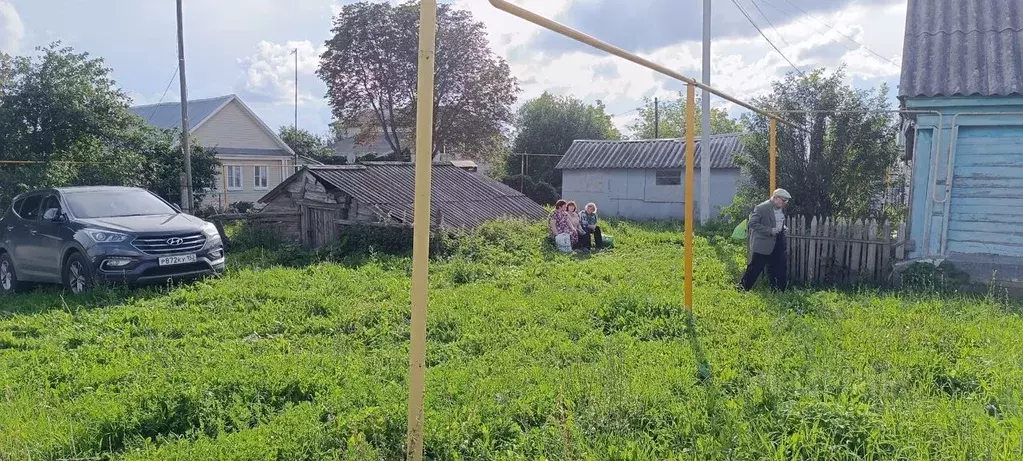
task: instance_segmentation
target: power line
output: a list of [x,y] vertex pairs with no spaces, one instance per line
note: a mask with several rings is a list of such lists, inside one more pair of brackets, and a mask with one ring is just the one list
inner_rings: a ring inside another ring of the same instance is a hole
[[875,51],[851,37],[841,32],[834,26],[812,15],[802,8],[788,0],[782,0],[787,4],[798,10],[808,17],[822,24],[832,31],[833,31],[868,51],[879,58],[896,66],[901,68],[901,65]]
[[634,107],[636,108],[631,108],[623,112],[619,113],[615,113],[614,116],[610,116],[613,118],[617,117],[621,117],[625,114],[629,112],[633,112],[637,110],[642,110],[642,107]]
[[770,26],[785,45],[791,47],[791,45],[784,37],[779,31],[777,27],[773,23],[756,2],[756,0],[750,0],[751,3],[757,10]]
[[746,16],[746,20],[749,20],[751,25],[760,33],[760,36],[764,38],[767,42],[778,54],[782,55],[782,58],[786,60],[801,76],[806,76],[801,69],[794,64],[784,52],[775,45],[770,40],[764,32],[760,30],[760,28],[753,19],[747,11],[743,7],[743,5],[740,5],[738,0],[731,0],[731,3],[736,6],[743,15]]
[[152,112],[147,120],[147,123],[151,122],[152,117],[154,116],[158,108],[159,104],[161,104],[178,74],[178,68],[175,66],[175,70],[164,91],[158,103],[154,107]]

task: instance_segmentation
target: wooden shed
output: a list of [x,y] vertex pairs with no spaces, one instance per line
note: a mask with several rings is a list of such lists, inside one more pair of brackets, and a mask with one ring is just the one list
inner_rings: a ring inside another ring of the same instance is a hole
[[[265,205],[261,212],[277,215],[290,214],[294,217],[290,222],[282,222],[288,235],[297,236],[303,244],[316,247],[336,242],[344,224],[412,225],[415,176],[414,164],[403,162],[367,162],[355,165],[327,166],[306,166],[258,200]],[[503,217],[542,219],[547,215],[545,209],[521,193],[497,181],[449,162],[434,164],[432,179],[432,207],[431,226],[443,229],[470,229],[492,220]]]

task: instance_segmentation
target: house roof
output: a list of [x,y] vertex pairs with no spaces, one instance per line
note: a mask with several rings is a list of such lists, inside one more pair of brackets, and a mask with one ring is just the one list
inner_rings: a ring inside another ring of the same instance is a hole
[[[499,182],[482,175],[472,173],[449,163],[434,163],[432,175],[432,195],[433,215],[430,220],[435,223],[439,212],[447,227],[470,228],[503,216],[542,219],[547,214],[544,208],[521,193]],[[407,217],[410,222],[413,215],[415,172],[414,164],[403,162],[367,162],[358,165],[322,166],[305,167],[259,200],[263,203],[268,203],[282,193],[292,181],[301,176],[300,172],[307,171],[318,180],[351,196],[362,205],[376,206],[393,217],[398,218]]]
[[972,96],[1000,96],[1023,95],[1023,3],[1018,0],[908,0],[901,81],[899,88],[899,97]]
[[[193,133],[229,104],[236,101],[239,107],[282,149],[269,152],[258,152],[263,149],[242,149],[234,148],[234,154],[251,155],[294,156],[294,151],[241,100],[236,95],[232,94],[213,98],[192,100],[187,101],[189,124],[189,133]],[[171,102],[152,105],[135,106],[129,109],[152,126],[161,129],[180,129],[181,123],[181,102]],[[217,153],[227,153],[226,149],[233,149],[229,146],[217,146]]]
[[391,154],[393,150],[383,133],[379,133],[367,143],[363,144],[358,144],[355,135],[340,139],[331,144],[330,148],[339,155],[343,155],[354,154],[356,157],[368,154]]
[[[685,141],[680,139],[660,139],[652,140],[597,141],[587,140],[575,140],[557,165],[556,169],[662,169],[682,167],[685,159]],[[711,169],[738,169],[733,157],[742,151],[741,133],[713,135],[709,143]],[[697,136],[695,162],[698,167],[701,163],[703,152],[701,139]]]
[[[171,102],[152,105],[147,105],[132,107],[131,110],[150,125],[162,129],[181,129],[181,102]],[[189,131],[191,132],[225,106],[236,96],[227,95],[214,98],[193,100],[188,101]]]

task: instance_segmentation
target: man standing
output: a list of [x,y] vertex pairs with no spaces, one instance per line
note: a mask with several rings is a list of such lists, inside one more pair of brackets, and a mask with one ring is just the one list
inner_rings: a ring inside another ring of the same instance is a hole
[[791,198],[790,194],[784,189],[776,189],[770,199],[756,206],[748,221],[748,227],[751,237],[749,263],[741,284],[742,288],[747,291],[751,289],[766,266],[769,272],[769,281],[772,288],[777,291],[784,291],[787,287],[787,250],[785,234],[785,217],[784,210]]

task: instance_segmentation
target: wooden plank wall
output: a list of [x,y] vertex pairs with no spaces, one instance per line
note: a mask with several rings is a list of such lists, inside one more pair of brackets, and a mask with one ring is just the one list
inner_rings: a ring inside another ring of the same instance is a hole
[[879,285],[889,283],[895,261],[905,258],[904,245],[906,234],[905,222],[896,224],[871,220],[854,220],[798,216],[788,217],[787,224],[788,262],[789,280],[791,284],[821,286],[825,285],[842,286],[867,284]]

